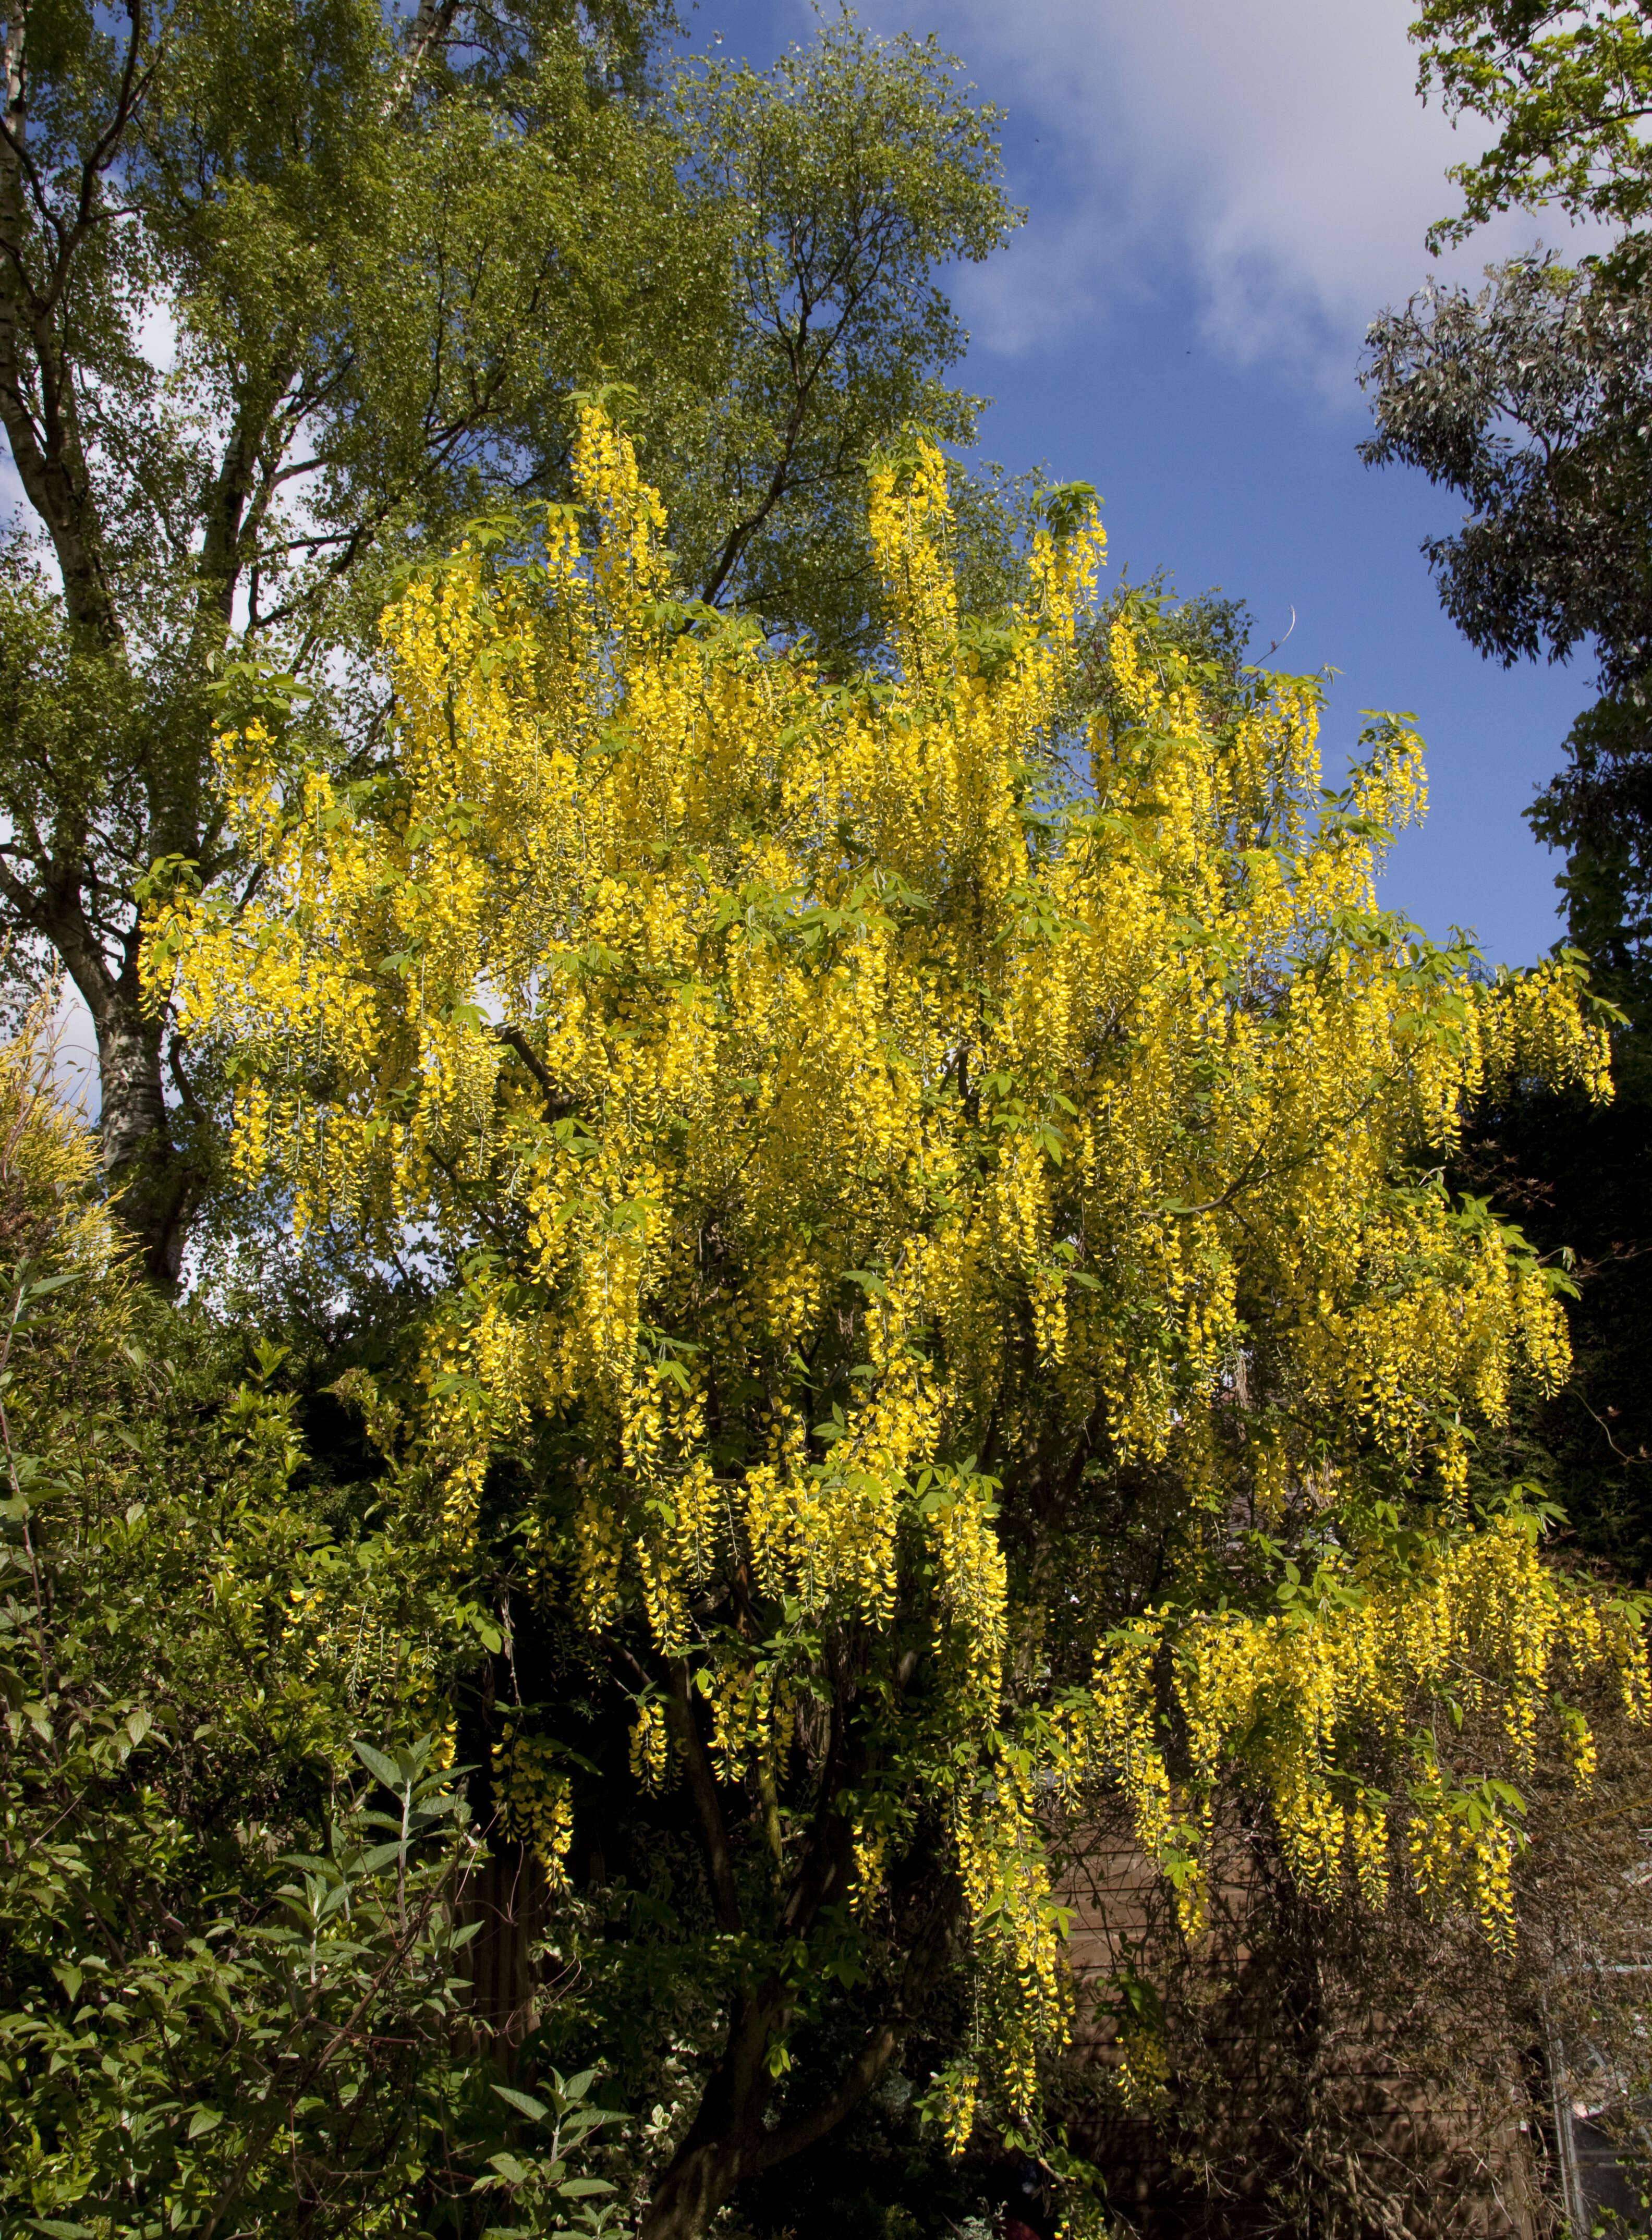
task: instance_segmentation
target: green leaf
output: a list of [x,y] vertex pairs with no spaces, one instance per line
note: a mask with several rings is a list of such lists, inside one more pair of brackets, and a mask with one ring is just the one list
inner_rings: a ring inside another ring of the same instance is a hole
[[543,2121],[550,2114],[550,2110],[543,2103],[522,2091],[495,2083],[490,2089],[509,2104],[535,2122]]
[[367,1770],[387,1789],[398,1793],[405,1785],[400,1770],[392,1759],[365,1742],[357,1740],[352,1745],[356,1754]]
[[491,1654],[498,1654],[503,1647],[503,1637],[501,1629],[487,1611],[476,1604],[466,1605],[464,1613],[467,1623],[485,1649]]
[[84,1271],[77,1270],[32,1281],[24,1287],[23,1297],[29,1300],[47,1296],[72,1283],[80,1280]]

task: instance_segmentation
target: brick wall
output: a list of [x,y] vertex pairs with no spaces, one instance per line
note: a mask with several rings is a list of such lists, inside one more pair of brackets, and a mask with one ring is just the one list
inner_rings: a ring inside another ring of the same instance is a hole
[[[1062,2099],[1072,2144],[1104,2170],[1115,2204],[1148,2240],[1186,2235],[1213,2240],[1310,2232],[1327,2240],[1378,2233],[1399,2240],[1541,2240],[1553,2230],[1550,2145],[1542,2131],[1542,2072],[1497,1996],[1495,1965],[1470,1928],[1433,1930],[1396,1905],[1392,1919],[1305,1903],[1291,1886],[1269,1842],[1236,1816],[1216,1832],[1204,1932],[1190,1945],[1177,1934],[1168,1890],[1122,1826],[1091,1830],[1064,1881],[1063,1897],[1074,1915],[1069,1950],[1079,1991],[1074,2050]],[[1162,2047],[1162,2075],[1146,2057],[1156,2033]],[[1133,2008],[1120,1983],[1137,1983]]]

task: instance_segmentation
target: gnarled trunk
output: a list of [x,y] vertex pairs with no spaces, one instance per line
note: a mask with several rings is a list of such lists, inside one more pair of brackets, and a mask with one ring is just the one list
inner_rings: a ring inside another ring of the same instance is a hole
[[[698,2240],[741,2181],[792,2157],[829,2134],[855,2109],[882,2077],[902,2042],[905,2020],[886,2019],[872,2028],[836,2090],[810,2109],[772,2127],[767,2120],[773,2086],[767,2061],[771,2042],[787,2017],[790,2003],[773,1983],[737,2004],[727,2048],[709,2081],[693,2124],[656,2187],[638,2227],[637,2240]],[[921,1939],[927,1955],[930,1939]]]
[[696,2240],[707,2230],[717,2210],[727,2201],[747,2169],[746,2141],[733,2137],[696,2143],[692,2153],[678,2152],[637,2227],[637,2240]]
[[760,1994],[740,1999],[732,2019],[729,2043],[709,2081],[691,2128],[660,2180],[638,2228],[637,2240],[696,2240],[744,2175],[759,2165],[757,2157],[765,2141],[764,2119],[772,2088],[766,2061],[771,2032],[783,2012],[780,2003]]
[[[960,1912],[961,1891],[949,1870],[942,1868],[938,1899],[909,1917],[903,1962],[881,2017],[872,2023],[836,2085],[811,2106],[773,2120],[770,2054],[795,2015],[796,1992],[776,1974],[735,1999],[726,2046],[709,2077],[689,2130],[656,2185],[637,2229],[637,2240],[698,2240],[742,2181],[784,2162],[824,2138],[855,2110],[886,2072],[949,1950]],[[780,1910],[778,1943],[808,1935],[823,1911],[847,1889],[852,1868],[849,1822],[841,1807],[842,1793],[863,1763],[839,1700],[835,1705],[817,1812],[791,1868],[789,1895]],[[700,1723],[686,1661],[672,1664],[667,1713],[682,1749],[715,1911],[725,1932],[741,1935],[743,1922],[722,1799]],[[772,1847],[777,1864],[783,1857],[776,1812]],[[902,1667],[901,1686],[911,1679],[915,1661]]]

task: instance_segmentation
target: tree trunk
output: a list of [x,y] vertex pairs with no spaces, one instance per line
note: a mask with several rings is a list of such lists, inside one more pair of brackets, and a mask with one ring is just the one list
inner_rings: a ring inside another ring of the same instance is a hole
[[543,1875],[528,1848],[518,1843],[496,1839],[466,1894],[463,1917],[481,1923],[479,1932],[466,1949],[463,1965],[473,1987],[473,2014],[486,2044],[507,2060],[538,2022],[539,1981],[532,1957],[532,1946],[543,1926],[545,1892]]
[[787,2006],[776,1985],[736,2006],[728,2048],[710,2079],[694,2123],[663,2174],[638,2227],[637,2240],[697,2240],[743,2179],[783,2162],[823,2138],[851,2113],[882,2077],[901,2043],[903,2026],[889,2018],[872,2027],[835,2091],[806,2111],[773,2127],[766,2120],[772,2088],[767,2057],[775,2031],[783,2022]]
[[708,2082],[692,2125],[656,2186],[638,2227],[637,2240],[697,2240],[755,2159],[765,2138],[763,2121],[772,2087],[766,2060],[771,2032],[783,2010],[776,2002],[761,1993],[738,2000],[731,2023],[729,2043]]
[[123,974],[119,981],[106,981],[92,1010],[97,1040],[101,1093],[100,1136],[103,1173],[115,1198],[116,1217],[138,1245],[145,1276],[157,1288],[170,1292],[178,1283],[197,1180],[192,1163],[173,1141],[173,1122],[162,1084],[162,1023],[145,1017],[137,987]]
[[637,2240],[700,2240],[718,2209],[733,2192],[744,2167],[743,2143],[734,2138],[703,2142],[690,2154],[678,2152],[637,2226]]
[[[178,1143],[177,1115],[168,1104],[162,1080],[166,1024],[146,1006],[138,971],[143,929],[137,908],[113,957],[89,917],[84,883],[86,839],[70,830],[57,857],[42,860],[31,887],[0,861],[0,899],[23,924],[50,944],[87,1007],[97,1038],[99,1066],[101,1163],[119,1223],[137,1243],[146,1277],[164,1292],[176,1288],[201,1180],[200,1153]],[[199,1116],[181,1071],[178,1086],[191,1119]]]

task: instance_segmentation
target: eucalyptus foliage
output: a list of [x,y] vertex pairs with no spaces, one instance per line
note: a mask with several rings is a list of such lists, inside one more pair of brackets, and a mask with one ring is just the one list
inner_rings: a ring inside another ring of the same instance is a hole
[[1578,10],[1502,0],[1433,0],[1412,29],[1422,50],[1422,84],[1437,90],[1450,113],[1486,120],[1497,136],[1483,155],[1453,170],[1464,197],[1459,215],[1435,228],[1435,241],[1462,240],[1499,210],[1551,207],[1615,229],[1609,252],[1572,268],[1541,247],[1490,270],[1479,293],[1431,285],[1372,325],[1364,382],[1372,392],[1378,431],[1362,450],[1369,463],[1409,463],[1467,500],[1462,528],[1424,543],[1446,610],[1477,648],[1502,662],[1595,652],[1601,697],[1566,740],[1567,764],[1529,812],[1539,837],[1565,851],[1571,932],[1604,970],[1606,989],[1637,1018],[1644,1016],[1652,888],[1652,787],[1647,693],[1652,663],[1652,608],[1648,603],[1649,413],[1652,407],[1652,246],[1643,228],[1651,174],[1642,123],[1652,110],[1652,20],[1643,5]]

